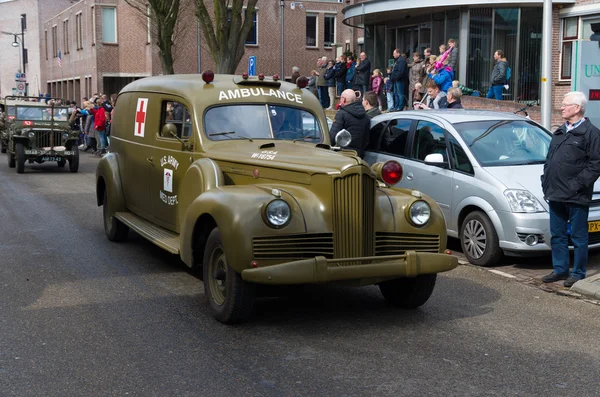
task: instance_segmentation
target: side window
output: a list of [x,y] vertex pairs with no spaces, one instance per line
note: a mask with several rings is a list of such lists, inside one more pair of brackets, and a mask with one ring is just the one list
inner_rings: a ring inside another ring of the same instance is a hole
[[[174,124],[177,130],[177,136],[182,139],[187,139],[191,137],[192,131],[192,125],[189,111],[186,106],[178,102],[172,101],[163,101],[161,114],[163,114],[161,126],[161,132],[163,126],[168,123]],[[170,136],[162,136],[165,138],[173,138]]]
[[475,173],[474,172],[472,165],[466,153],[454,137],[449,137],[449,145],[452,157],[452,168],[461,171],[471,174]]
[[428,154],[439,153],[443,155],[444,158],[447,162],[447,155],[445,133],[444,135],[445,130],[441,127],[434,123],[426,121],[419,121],[416,130],[411,153],[411,158],[423,161]]
[[406,119],[396,119],[391,121],[383,133],[381,137],[380,152],[383,152],[399,156],[405,156],[408,136],[412,122],[412,120]]

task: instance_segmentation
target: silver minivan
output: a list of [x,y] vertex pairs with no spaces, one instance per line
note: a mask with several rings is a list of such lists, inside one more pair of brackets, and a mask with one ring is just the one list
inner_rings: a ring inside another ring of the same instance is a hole
[[[422,110],[383,114],[372,119],[368,146],[364,159],[370,164],[395,158],[402,165],[404,174],[397,187],[421,191],[436,200],[443,211],[449,236],[459,238],[463,251],[470,263],[491,267],[500,260],[503,254],[515,256],[535,255],[551,251],[548,204],[543,197],[540,179],[552,134],[531,120],[510,113],[468,110]],[[600,185],[597,181],[589,214],[589,247],[600,247]]]

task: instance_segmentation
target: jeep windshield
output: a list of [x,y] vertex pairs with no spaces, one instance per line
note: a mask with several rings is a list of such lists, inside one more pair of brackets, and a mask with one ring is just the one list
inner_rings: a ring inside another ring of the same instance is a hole
[[51,121],[54,113],[54,121],[68,121],[68,107],[54,107],[54,108],[42,106],[22,106],[16,105],[16,120],[39,121]]
[[319,120],[308,111],[292,107],[260,104],[262,105],[235,105],[214,107],[208,110],[204,117],[204,131],[209,139],[218,141],[236,139],[265,139],[288,140],[299,140],[316,143],[322,141],[323,134]]

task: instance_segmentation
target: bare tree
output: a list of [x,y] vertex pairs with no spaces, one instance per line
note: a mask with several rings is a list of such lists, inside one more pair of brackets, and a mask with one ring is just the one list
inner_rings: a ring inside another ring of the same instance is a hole
[[[200,23],[201,29],[211,54],[216,64],[216,72],[233,74],[245,52],[245,42],[254,22],[253,16],[256,11],[256,4],[258,0],[213,0],[213,15],[210,14],[205,4],[208,0],[196,0],[196,15]],[[244,16],[242,16],[244,1],[247,2]]]
[[126,3],[150,20],[156,31],[156,35],[151,35],[157,39],[156,43],[159,50],[159,56],[161,63],[163,74],[174,74],[174,58],[173,54],[174,38],[179,14],[180,4],[180,0],[125,0]]

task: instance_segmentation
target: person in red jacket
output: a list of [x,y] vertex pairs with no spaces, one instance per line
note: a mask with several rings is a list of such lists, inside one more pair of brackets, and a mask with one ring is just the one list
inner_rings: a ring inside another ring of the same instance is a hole
[[101,99],[97,98],[94,104],[94,106],[90,111],[94,117],[94,128],[99,138],[100,144],[100,149],[98,154],[102,156],[106,153],[107,142],[106,129],[106,110],[101,105]]
[[381,99],[383,92],[384,84],[384,80],[381,72],[379,69],[375,69],[371,77],[371,83],[372,91],[377,95],[379,111],[380,110],[382,109],[382,103]]

